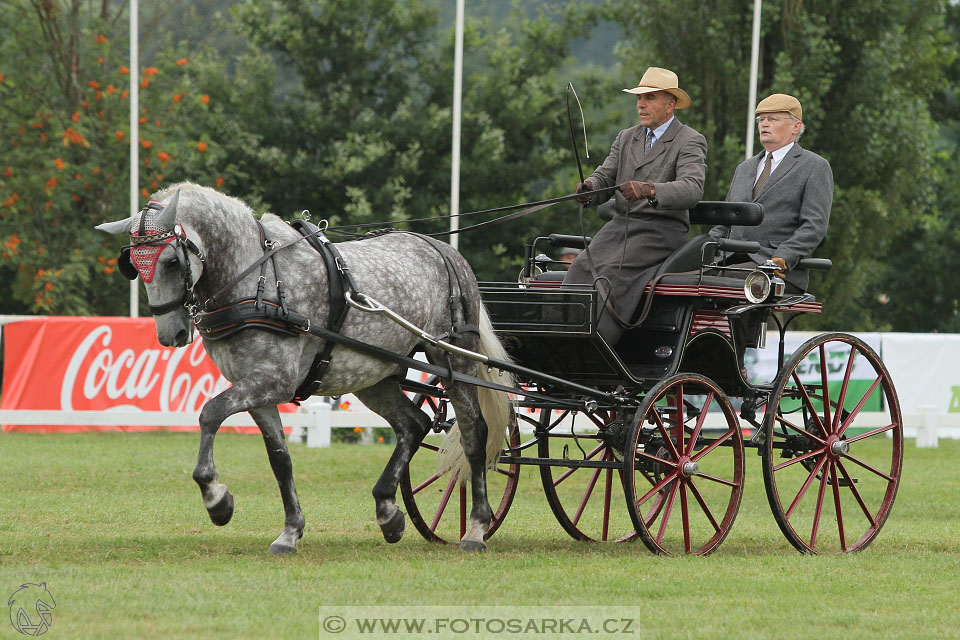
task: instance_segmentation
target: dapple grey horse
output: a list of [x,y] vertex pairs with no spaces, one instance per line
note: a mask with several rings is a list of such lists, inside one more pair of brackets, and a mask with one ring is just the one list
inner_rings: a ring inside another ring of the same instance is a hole
[[[101,224],[96,228],[114,234],[130,234],[133,240],[155,237],[157,241],[133,247],[131,255],[155,312],[157,336],[162,345],[182,347],[193,339],[193,323],[187,306],[167,303],[184,299],[186,287],[201,304],[265,254],[253,211],[240,201],[209,188],[184,182],[152,195],[155,203],[128,219]],[[291,400],[325,341],[310,334],[286,335],[258,328],[249,328],[204,345],[209,354],[231,386],[205,404],[200,415],[201,438],[197,465],[193,473],[212,522],[217,525],[227,525],[233,514],[234,498],[219,480],[213,457],[213,440],[222,422],[232,414],[248,411],[259,426],[283,501],[285,516],[283,533],[269,547],[273,553],[295,552],[305,527],[277,405]],[[435,337],[452,328],[451,291],[456,292],[462,307],[463,323],[480,329],[456,333],[456,346],[504,360],[508,359],[481,304],[476,279],[466,261],[449,245],[403,232],[336,244],[359,289]],[[429,417],[415,406],[398,385],[406,370],[357,350],[337,345],[316,395],[337,395],[351,392],[392,426],[397,436],[396,448],[373,490],[377,520],[387,542],[398,542],[404,531],[404,516],[394,501],[400,475],[430,427]],[[456,412],[462,458],[469,464],[472,495],[471,523],[459,545],[462,550],[482,550],[492,514],[486,495],[486,472],[500,448],[510,415],[509,401],[503,392],[456,382],[446,390]],[[275,254],[277,273],[268,260],[266,298],[277,280],[283,280],[287,307],[309,318],[315,326],[326,326],[329,309],[327,273],[319,254],[302,240]],[[441,351],[386,317],[351,309],[341,329],[342,335],[404,356],[423,346],[428,361],[493,382],[498,374],[466,357]],[[286,244],[301,236],[275,215],[267,214],[260,220],[272,240]],[[227,302],[256,295],[258,269],[217,298]]]

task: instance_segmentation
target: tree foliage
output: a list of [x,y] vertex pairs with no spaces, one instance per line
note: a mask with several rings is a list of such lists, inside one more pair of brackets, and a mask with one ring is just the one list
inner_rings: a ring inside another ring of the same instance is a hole
[[[949,63],[957,46],[944,31],[945,0],[890,1],[786,0],[782,2],[764,2],[758,99],[775,92],[789,93],[801,99],[807,130],[800,143],[831,161],[836,187],[829,232],[818,255],[834,259],[834,269],[827,275],[815,274],[810,287],[825,304],[825,314],[807,325],[853,329],[890,328],[885,311],[870,298],[892,248],[891,239],[914,220],[932,212],[937,173],[932,162],[936,130],[927,103],[943,86],[945,65]],[[621,58],[640,70],[650,63],[675,69],[695,105],[681,117],[708,138],[708,176],[705,198],[723,198],[737,162],[742,161],[748,93],[752,12],[751,3],[690,0],[656,0],[641,4],[611,0],[607,4],[610,15],[639,35],[621,43]]]

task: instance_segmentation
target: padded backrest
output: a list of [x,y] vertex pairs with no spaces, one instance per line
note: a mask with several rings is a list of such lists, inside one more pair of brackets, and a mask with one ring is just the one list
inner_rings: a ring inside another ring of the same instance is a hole
[[690,224],[754,226],[759,225],[763,218],[763,208],[760,203],[751,202],[700,201],[690,212]]
[[704,257],[702,253],[703,245],[711,239],[709,235],[704,234],[688,239],[681,247],[674,251],[658,269],[656,274],[665,273],[678,273],[700,269],[702,256],[708,263],[714,259],[715,247],[708,248],[708,254]]

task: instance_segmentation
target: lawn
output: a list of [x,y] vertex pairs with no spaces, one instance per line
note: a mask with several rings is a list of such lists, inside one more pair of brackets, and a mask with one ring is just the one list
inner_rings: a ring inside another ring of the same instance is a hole
[[[486,554],[463,555],[453,547],[424,542],[408,522],[406,537],[397,545],[386,545],[375,522],[370,491],[391,450],[388,446],[337,444],[327,450],[291,446],[297,485],[307,524],[299,555],[274,558],[266,550],[282,528],[282,506],[260,437],[224,434],[217,439],[216,457],[221,478],[237,498],[232,523],[220,529],[210,523],[191,477],[198,441],[196,434],[0,435],[0,598],[13,593],[23,583],[45,583],[56,601],[49,638],[318,638],[321,605],[451,605],[454,614],[467,605],[499,606],[508,614],[569,611],[578,606],[601,605],[635,621],[634,638],[960,638],[960,484],[955,473],[960,461],[960,441],[941,441],[939,449],[916,449],[912,440],[906,441],[903,478],[892,516],[874,544],[862,553],[849,556],[802,556],[784,540],[767,506],[758,456],[748,451],[747,485],[737,523],[719,550],[706,558],[653,557],[641,543],[578,543],[566,537],[545,502],[537,470],[524,468],[515,502]],[[0,639],[21,637],[8,624],[0,621]]]

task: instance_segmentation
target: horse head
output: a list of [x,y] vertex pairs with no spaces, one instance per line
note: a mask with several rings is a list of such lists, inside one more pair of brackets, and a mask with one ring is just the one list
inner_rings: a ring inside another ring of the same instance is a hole
[[166,202],[151,201],[137,214],[126,219],[97,225],[97,229],[116,235],[129,234],[132,243],[123,247],[117,263],[121,273],[130,280],[141,279],[147,292],[150,310],[155,317],[158,340],[164,346],[184,346],[193,340],[193,325],[192,318],[196,311],[196,299],[194,288],[203,274],[204,262],[202,241],[192,227],[178,216],[180,189]]

